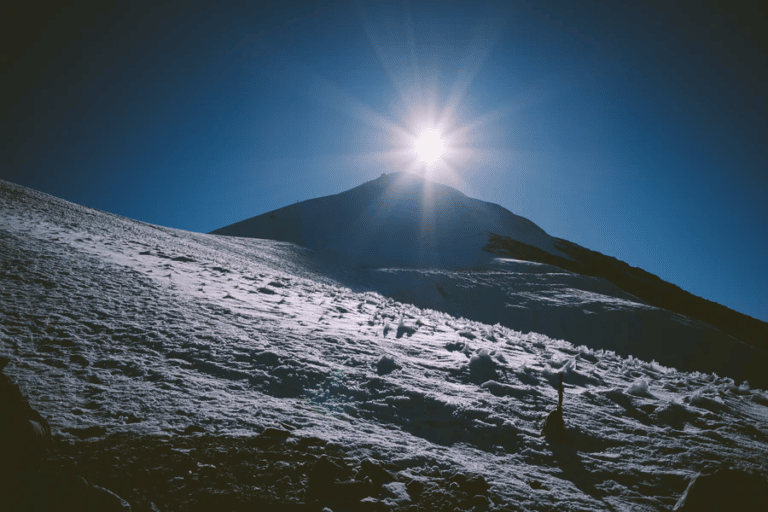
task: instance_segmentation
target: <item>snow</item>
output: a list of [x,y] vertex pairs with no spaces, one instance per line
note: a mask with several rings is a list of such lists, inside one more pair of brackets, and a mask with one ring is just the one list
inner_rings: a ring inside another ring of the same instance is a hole
[[570,258],[555,248],[553,239],[534,223],[497,205],[468,197],[451,187],[431,182],[412,174],[396,171],[342,193],[302,202],[254,217],[217,230],[216,234],[290,241],[315,250],[331,253],[335,259],[361,265],[414,267],[437,266],[444,268],[483,264],[492,258],[481,249],[488,243],[488,232],[509,236],[558,256]]
[[[56,437],[76,442],[80,436],[125,433],[136,436],[174,435],[192,426],[227,436],[246,436],[287,425],[295,436],[313,436],[344,446],[360,464],[367,459],[389,462],[414,477],[456,469],[481,475],[491,484],[492,509],[508,505],[527,510],[656,510],[672,508],[694,474],[713,463],[727,463],[766,474],[768,455],[768,398],[763,390],[710,373],[685,373],[661,362],[660,356],[623,357],[609,348],[576,343],[473,318],[497,301],[502,285],[482,287],[479,282],[508,279],[520,298],[570,304],[602,314],[614,308],[627,315],[652,309],[595,280],[587,291],[574,275],[523,262],[497,260],[495,270],[410,269],[393,267],[361,269],[339,264],[292,243],[192,233],[147,224],[82,207],[0,181],[0,354],[12,359],[5,372],[18,382],[34,407],[49,419]],[[554,446],[539,436],[542,421],[556,406],[558,373],[565,385],[564,416],[571,444]],[[410,498],[404,486],[395,481],[386,487],[388,505],[407,504]],[[388,286],[404,290],[400,301],[380,292]],[[438,306],[445,295],[464,299]]]
[[[483,250],[493,232],[570,260],[555,247],[554,239],[532,222],[495,205],[468,197],[456,190],[407,173],[391,173],[342,193],[295,204],[221,228],[213,233],[293,242],[311,250],[315,260],[331,261],[336,283],[354,290],[370,290],[401,302],[492,325],[498,324],[523,332],[535,332],[595,349],[605,349],[689,371],[718,372],[737,380],[749,379],[768,387],[761,361],[768,362],[764,353],[705,323],[652,306],[622,290],[604,278],[585,276],[552,265],[497,257]],[[385,330],[409,328],[398,321]]]

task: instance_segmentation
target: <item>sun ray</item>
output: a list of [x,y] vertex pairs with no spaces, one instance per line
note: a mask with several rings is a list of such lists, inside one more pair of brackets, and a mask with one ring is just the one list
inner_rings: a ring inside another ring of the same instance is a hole
[[305,75],[303,79],[311,96],[321,103],[331,107],[352,117],[360,120],[372,127],[386,130],[403,136],[407,133],[401,126],[355,99],[327,79],[315,75],[309,76]]
[[417,53],[413,19],[408,5],[406,3],[405,23],[406,27],[411,60],[411,72],[414,80],[416,92],[416,98],[417,104],[424,104],[425,100],[423,82],[419,65],[419,61]]
[[[398,99],[387,107],[386,113],[377,111],[355,98],[329,79],[317,75],[304,66],[292,82],[303,84],[308,95],[316,101],[363,122],[375,130],[371,135],[369,148],[387,144],[390,148],[358,153],[355,159],[369,169],[378,169],[382,172],[402,171],[421,175],[428,179],[466,189],[467,185],[461,177],[470,167],[494,158],[494,150],[482,146],[490,126],[503,117],[511,115],[535,101],[540,91],[509,102],[478,116],[467,116],[473,108],[464,106],[470,89],[480,72],[503,29],[504,20],[486,19],[476,26],[470,45],[464,50],[460,65],[444,96],[439,92],[446,89],[438,86],[440,59],[430,59],[429,54],[420,53],[422,42],[410,6],[406,2],[401,10],[368,4],[362,6],[361,19],[364,31]],[[456,55],[460,48],[448,48],[445,55]]]
[[[397,92],[401,101],[407,108],[411,107],[415,95],[408,89],[409,82],[417,87],[416,76],[409,77],[407,70],[408,66],[398,65],[398,60],[405,60],[402,55],[409,46],[408,41],[402,41],[402,35],[397,30],[392,28],[400,25],[389,20],[379,19],[377,24],[383,30],[387,26],[390,30],[381,38],[374,29],[373,24],[367,16],[362,23],[366,33],[391,83]],[[387,41],[388,52],[385,51],[385,44],[381,41]]]
[[504,22],[498,19],[493,19],[479,25],[478,32],[464,60],[464,64],[452,86],[449,96],[439,122],[443,124],[448,122],[456,113],[458,107],[465,97],[467,91],[479,72],[503,30]]

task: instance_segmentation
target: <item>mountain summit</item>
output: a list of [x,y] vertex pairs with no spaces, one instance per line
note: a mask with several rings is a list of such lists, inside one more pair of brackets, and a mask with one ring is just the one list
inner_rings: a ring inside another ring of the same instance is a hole
[[481,264],[492,260],[492,255],[482,249],[488,244],[490,233],[510,238],[555,256],[569,258],[555,247],[553,238],[531,221],[516,215],[498,205],[471,198],[453,188],[426,180],[414,174],[398,172],[387,174],[342,193],[313,199],[278,209],[216,230],[213,234],[269,239],[291,242],[330,254],[341,260],[369,266],[438,267],[443,268]]

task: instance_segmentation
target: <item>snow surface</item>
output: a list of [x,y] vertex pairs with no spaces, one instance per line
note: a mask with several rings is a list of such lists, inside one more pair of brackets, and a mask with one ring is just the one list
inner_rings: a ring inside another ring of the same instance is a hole
[[[74,440],[73,431],[96,425],[141,436],[178,432],[193,424],[224,435],[250,435],[282,424],[294,427],[296,436],[315,436],[345,446],[355,457],[387,460],[408,473],[458,468],[485,476],[497,498],[526,510],[658,510],[670,508],[684,491],[690,477],[710,464],[729,463],[768,474],[768,394],[714,374],[684,373],[659,364],[496,325],[491,325],[387,298],[365,285],[375,275],[415,281],[416,275],[383,269],[366,271],[335,265],[292,243],[197,234],[150,225],[83,207],[0,181],[0,353],[13,360],[6,369],[61,438]],[[553,446],[539,436],[542,420],[557,404],[557,372],[565,374],[564,417],[572,443]],[[585,307],[644,307],[596,282],[592,295],[554,291],[551,300],[574,301]],[[394,500],[407,500],[407,490],[395,484],[390,490]],[[476,293],[477,308],[494,300]],[[498,262],[523,269],[521,262]]]
[[523,332],[535,332],[592,348],[611,350],[623,356],[631,355],[687,371],[716,372],[740,381],[748,378],[762,387],[768,386],[759,362],[767,357],[762,352],[705,323],[652,306],[618,288],[604,278],[585,276],[546,264],[495,257],[484,249],[492,232],[567,258],[555,249],[554,240],[531,221],[515,215],[500,206],[470,198],[456,190],[407,173],[391,173],[342,193],[302,202],[219,229],[216,234],[293,242],[313,250],[313,255],[335,263],[331,267],[345,271],[333,275],[337,282],[352,289],[375,291],[398,301],[489,324],[498,324]]

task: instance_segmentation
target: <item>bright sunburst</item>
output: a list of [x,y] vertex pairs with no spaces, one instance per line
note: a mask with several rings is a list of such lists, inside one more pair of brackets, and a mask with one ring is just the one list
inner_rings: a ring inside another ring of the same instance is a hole
[[378,112],[352,96],[328,79],[309,73],[302,68],[289,82],[307,84],[311,96],[316,96],[318,101],[366,123],[376,131],[369,135],[372,147],[378,147],[378,151],[348,155],[357,161],[368,164],[377,172],[399,171],[419,174],[431,180],[458,188],[467,187],[461,176],[463,167],[496,157],[494,151],[482,147],[484,131],[490,124],[513,110],[509,105],[503,105],[496,111],[475,117],[474,107],[466,100],[468,91],[503,27],[503,19],[482,16],[468,48],[446,46],[439,56],[456,75],[452,83],[442,83],[444,72],[433,62],[434,44],[430,34],[418,34],[410,9],[406,6],[402,12],[397,7],[378,9],[362,9],[365,31],[398,98],[393,101],[387,113]]
[[414,148],[420,161],[428,165],[434,164],[440,160],[445,150],[445,144],[441,134],[437,129],[431,128],[423,131],[414,141]]

